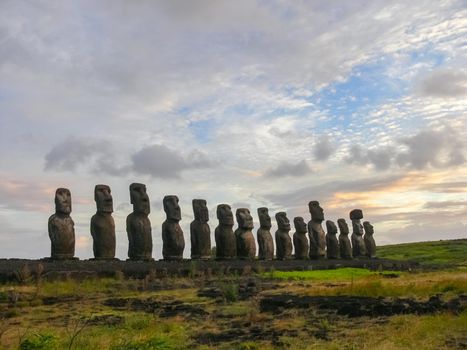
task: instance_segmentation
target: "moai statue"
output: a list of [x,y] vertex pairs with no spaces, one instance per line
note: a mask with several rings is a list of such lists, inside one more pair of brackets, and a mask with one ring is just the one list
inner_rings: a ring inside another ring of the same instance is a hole
[[343,259],[352,259],[352,248],[350,240],[348,236],[349,232],[349,229],[345,219],[341,218],[337,220],[337,221],[340,233],[339,238],[338,237],[339,243],[340,257]]
[[309,258],[309,243],[307,237],[307,225],[302,217],[295,217],[294,220],[295,232],[293,236],[293,243],[295,250],[295,259],[305,260]]
[[113,201],[110,188],[109,186],[100,184],[95,186],[94,193],[94,197],[97,208],[96,214],[91,218],[90,229],[93,240],[93,250],[95,259],[114,259],[115,257],[116,244],[115,225],[112,215],[113,209]]
[[237,256],[236,245],[236,239],[235,235],[233,231],[233,227],[234,223],[232,211],[230,206],[226,204],[219,204],[217,207],[217,216],[219,223],[215,230],[216,252],[216,259],[233,259]]
[[339,257],[339,244],[337,236],[337,228],[334,222],[327,219],[326,224],[327,231],[326,238],[326,243],[327,251],[326,249],[327,258],[330,259],[338,259]]
[[152,250],[153,246],[151,230],[151,223],[148,217],[150,210],[150,204],[145,185],[140,183],[133,183],[129,186],[131,203],[133,206],[133,212],[127,216],[126,223],[126,229],[129,241],[128,256],[130,260],[152,260]]
[[209,212],[207,206],[206,200],[200,199],[193,199],[192,203],[194,214],[194,221],[190,225],[191,251],[191,259],[211,259],[211,245],[210,228],[208,223],[209,219]]
[[288,260],[292,258],[292,241],[289,235],[290,227],[290,223],[287,217],[285,212],[279,212],[275,215],[278,227],[277,231],[275,232],[276,248],[276,258],[279,260]]
[[239,208],[236,212],[236,216],[238,227],[235,232],[237,249],[237,257],[241,259],[254,259],[256,254],[256,246],[254,237],[252,233],[253,225],[253,219],[248,208]]
[[274,257],[274,247],[273,240],[272,236],[270,232],[271,226],[271,219],[268,213],[268,208],[262,207],[257,210],[259,218],[260,223],[260,227],[257,232],[257,238],[259,249],[258,256],[259,260],[272,260]]
[[376,258],[376,244],[373,236],[374,232],[374,229],[370,222],[366,221],[362,223],[364,228],[365,233],[364,237],[364,241],[366,249],[366,253],[369,258]]
[[324,258],[326,253],[325,250],[326,248],[325,233],[322,226],[322,222],[324,221],[324,214],[323,210],[320,206],[318,201],[309,201],[309,211],[311,215],[312,219],[308,222],[308,231],[310,243],[310,251],[309,255],[310,259],[317,259]]
[[365,244],[363,238],[363,227],[361,223],[363,216],[362,210],[359,209],[355,209],[350,212],[350,218],[352,222],[352,233],[351,237],[352,245],[352,251],[353,257],[362,257],[366,256],[366,249]]
[[71,210],[71,194],[69,190],[65,188],[57,188],[55,195],[55,214],[51,215],[48,221],[48,231],[51,242],[51,259],[74,259],[75,247],[75,239],[74,222],[70,216]]
[[162,253],[164,260],[183,260],[183,253],[185,246],[183,232],[179,224],[181,217],[181,213],[178,196],[172,195],[168,195],[163,198],[163,205],[166,215],[166,219],[162,225],[162,231],[163,249]]

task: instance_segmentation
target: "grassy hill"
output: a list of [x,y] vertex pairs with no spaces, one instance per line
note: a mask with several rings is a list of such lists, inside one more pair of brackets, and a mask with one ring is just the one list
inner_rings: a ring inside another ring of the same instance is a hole
[[467,239],[458,239],[456,240],[446,240],[422,242],[400,244],[381,246],[377,248],[377,257],[384,258],[400,260],[409,260],[416,261],[423,265],[467,265]]

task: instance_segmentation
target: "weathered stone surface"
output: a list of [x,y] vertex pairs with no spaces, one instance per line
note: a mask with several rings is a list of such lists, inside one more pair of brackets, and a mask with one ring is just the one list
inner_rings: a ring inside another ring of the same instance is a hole
[[349,317],[361,317],[365,316],[370,317],[389,316],[401,314],[415,314],[419,315],[436,313],[447,310],[451,312],[458,313],[466,309],[467,305],[467,299],[462,295],[449,301],[445,302],[438,296],[432,296],[426,301],[422,301],[410,298],[378,298],[358,296],[308,296],[289,294],[274,294],[272,295],[264,295],[260,301],[260,308],[261,312],[283,313],[285,309],[302,309],[315,310],[321,313],[328,313],[348,316]]
[[290,223],[287,217],[285,212],[279,212],[275,214],[278,229],[275,233],[276,247],[276,258],[279,260],[288,260],[292,258],[292,240],[289,234],[290,228]]
[[307,237],[307,225],[302,217],[295,217],[294,222],[295,232],[293,236],[293,242],[295,254],[295,259],[305,260],[309,258],[309,243]]
[[217,216],[219,223],[215,230],[216,252],[216,259],[231,259],[235,258],[237,254],[236,249],[236,239],[235,235],[233,231],[233,227],[234,223],[232,211],[230,206],[226,204],[219,204],[217,207]]
[[337,236],[337,228],[334,222],[327,219],[326,224],[327,231],[326,238],[326,244],[327,248],[326,252],[328,260],[329,259],[338,259],[339,257],[339,244]]
[[166,216],[166,220],[162,223],[163,257],[166,260],[179,260],[183,259],[183,253],[185,246],[183,232],[179,224],[181,217],[181,213],[178,196],[172,195],[166,195],[163,200],[163,205]]
[[151,223],[148,217],[150,210],[150,204],[145,185],[140,183],[132,183],[129,188],[130,190],[130,194],[131,204],[133,204],[133,212],[127,216],[126,223],[126,229],[129,241],[128,256],[130,260],[152,260],[152,251],[153,245],[151,231]]
[[236,212],[236,216],[238,227],[235,232],[237,249],[237,257],[241,259],[254,259],[256,254],[256,246],[254,237],[252,233],[253,225],[253,219],[248,208],[239,208]]
[[74,223],[70,215],[71,211],[71,194],[69,190],[65,188],[57,188],[55,195],[55,214],[51,215],[48,221],[48,231],[51,242],[51,259],[70,259],[74,258],[75,246],[75,238]]
[[192,203],[194,214],[194,221],[190,225],[191,251],[191,259],[207,259],[211,258],[211,245],[210,228],[208,223],[209,219],[209,212],[207,206],[206,200],[200,199],[193,199]]
[[365,233],[364,237],[364,241],[366,249],[366,255],[370,258],[375,258],[376,256],[376,244],[373,236],[374,232],[374,228],[369,221],[364,221],[363,224],[364,229]]
[[361,209],[353,209],[349,214],[351,220],[359,220],[363,219],[363,213]]
[[112,216],[113,208],[113,201],[110,188],[109,186],[100,184],[95,186],[94,194],[94,198],[96,202],[97,210],[96,214],[91,218],[90,229],[93,240],[93,247],[94,257],[97,259],[111,259],[115,258],[116,241],[114,220]]
[[361,223],[361,219],[363,218],[363,212],[359,209],[355,209],[350,212],[350,217],[352,221],[352,233],[351,237],[352,245],[352,251],[353,257],[362,257],[366,256],[366,249],[365,244],[363,238],[363,227]]
[[339,228],[340,233],[339,238],[339,243],[340,257],[343,259],[352,259],[352,248],[350,240],[348,236],[349,232],[349,229],[345,219],[341,218],[337,220]]
[[324,221],[324,214],[323,210],[320,206],[318,201],[309,201],[309,211],[311,215],[311,219],[308,224],[308,230],[310,245],[310,250],[309,255],[310,259],[317,259],[324,258],[326,254],[326,246],[325,233],[322,226],[322,222]]
[[272,236],[270,232],[271,226],[271,219],[268,212],[268,208],[262,207],[257,209],[260,223],[260,227],[257,232],[257,238],[259,251],[258,254],[258,258],[261,260],[272,260],[274,257],[274,247],[273,240]]

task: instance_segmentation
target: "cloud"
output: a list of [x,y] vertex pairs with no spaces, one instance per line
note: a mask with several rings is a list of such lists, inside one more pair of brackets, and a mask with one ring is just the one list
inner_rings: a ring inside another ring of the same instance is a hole
[[72,137],[55,145],[45,156],[45,164],[44,169],[47,171],[76,172],[81,166],[88,166],[90,171],[99,174],[107,174],[117,176],[124,175],[128,173],[130,169],[123,165],[119,166],[116,160],[114,149],[109,141],[92,138],[82,138]]
[[328,159],[334,152],[336,147],[330,142],[329,137],[324,135],[319,138],[314,147],[313,153],[316,160],[320,161],[324,161]]
[[302,160],[297,163],[293,163],[286,161],[281,161],[277,166],[270,169],[266,171],[265,175],[268,177],[276,177],[276,178],[288,176],[297,177],[303,176],[311,172],[311,169],[306,161],[307,160]]
[[275,204],[287,208],[291,208],[299,206],[306,206],[310,200],[316,200],[324,202],[328,200],[337,192],[363,192],[372,191],[390,186],[405,177],[402,175],[390,175],[392,176],[380,177],[373,177],[348,181],[335,181],[327,182],[314,186],[310,186],[304,187],[291,191],[279,193],[268,193],[264,195],[266,199]]
[[467,205],[467,201],[431,201],[426,203],[425,202],[424,208],[427,209],[449,209],[457,207],[466,207]]
[[443,97],[447,98],[454,97],[461,97],[467,95],[467,73],[460,70],[452,70],[442,69],[444,70],[439,70],[432,73],[419,83],[418,89],[420,94],[426,96]]
[[348,164],[352,164],[366,166],[368,165],[379,171],[386,170],[392,167],[413,170],[411,169],[419,170],[431,167],[438,168],[447,168],[464,164],[466,160],[464,155],[465,151],[465,145],[458,131],[446,126],[438,130],[425,129],[414,135],[398,139],[395,146],[383,146],[365,150],[360,145],[352,145],[349,149],[348,153],[344,159]]
[[153,177],[164,178],[168,179],[173,178],[179,178],[182,171],[190,169],[199,169],[212,167],[215,163],[207,158],[205,154],[197,150],[192,151],[186,158],[176,151],[164,146],[165,145],[156,145],[158,144],[144,147],[139,151],[132,155],[131,159],[132,163],[132,169],[135,173],[143,175],[149,175]]

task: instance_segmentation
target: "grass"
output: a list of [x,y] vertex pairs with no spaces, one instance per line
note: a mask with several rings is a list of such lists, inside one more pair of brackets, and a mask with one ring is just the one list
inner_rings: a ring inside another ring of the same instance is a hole
[[[116,278],[91,278],[80,281],[69,280],[50,282],[42,280],[37,283],[25,278],[23,282],[0,285],[0,349],[34,349],[57,350],[65,349],[86,350],[108,349],[113,350],[154,349],[158,350],[193,349],[208,350],[221,349],[379,349],[383,350],[404,349],[459,349],[466,343],[467,311],[456,314],[442,312],[429,315],[403,315],[374,318],[366,317],[349,319],[335,315],[324,314],[317,310],[290,309],[278,314],[262,313],[259,304],[261,294],[242,301],[237,288],[243,277],[225,276],[214,281],[223,294],[220,300],[198,297],[199,279],[194,265],[192,276],[185,278],[166,278],[167,290],[151,291],[151,278],[140,280]],[[354,268],[286,272],[276,271],[261,273],[260,285],[272,277],[272,286],[262,293],[287,293],[299,295],[348,295],[378,297],[409,297],[425,299],[438,294],[445,300],[467,293],[467,269],[465,265],[467,240],[429,242],[379,247],[379,257],[417,260],[424,266],[438,264],[441,269],[411,272],[389,271],[380,272]],[[107,298],[150,299],[160,302],[202,305],[209,314],[163,317],[162,313],[105,306]],[[246,331],[224,340],[200,341],[200,336],[207,333],[222,335],[233,331]],[[112,324],[91,322],[104,316],[122,320]],[[11,293],[18,293],[18,302],[11,303]],[[53,304],[45,303],[51,297],[57,298]]]
[[296,271],[274,271],[267,273],[263,273],[262,276],[271,277],[269,278],[284,280],[303,280],[326,281],[349,281],[377,275],[399,275],[400,271],[389,271],[377,272],[359,268],[338,268],[340,269],[324,270]]
[[426,242],[409,243],[403,244],[380,246],[377,249],[377,256],[381,258],[400,260],[409,260],[417,262],[423,265],[467,265],[467,239],[459,239],[457,240],[445,240]]

